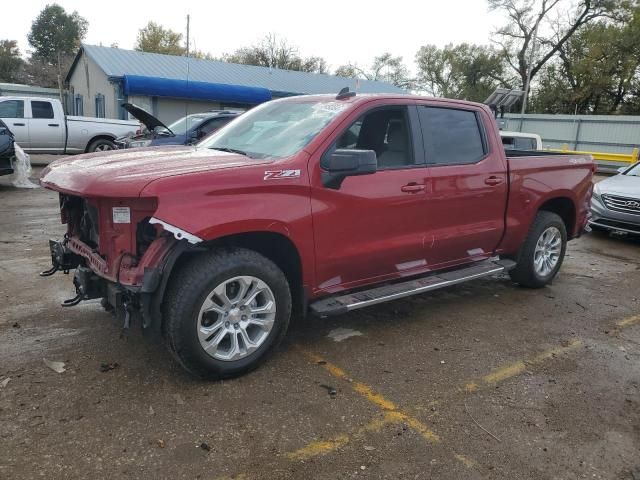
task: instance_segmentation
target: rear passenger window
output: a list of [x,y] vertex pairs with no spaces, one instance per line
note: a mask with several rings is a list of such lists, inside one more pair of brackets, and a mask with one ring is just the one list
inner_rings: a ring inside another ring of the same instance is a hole
[[487,151],[480,126],[475,112],[465,110],[437,107],[419,107],[421,125],[425,146],[427,163],[439,165],[469,164],[478,162],[486,155]]
[[32,118],[37,119],[53,119],[54,117],[53,109],[51,103],[46,101],[31,101],[32,114]]
[[24,101],[20,100],[9,100],[0,102],[0,118],[24,118]]

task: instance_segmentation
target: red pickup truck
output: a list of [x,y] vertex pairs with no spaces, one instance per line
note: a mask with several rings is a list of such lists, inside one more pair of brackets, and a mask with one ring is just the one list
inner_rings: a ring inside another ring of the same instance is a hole
[[238,375],[259,365],[284,336],[291,318],[302,318],[309,310],[323,317],[506,271],[517,284],[537,288],[550,283],[562,264],[567,241],[580,236],[588,220],[594,165],[590,156],[511,151],[507,158],[493,115],[487,106],[468,102],[403,95],[358,95],[342,92],[336,95],[301,96],[271,101],[255,108],[195,146],[158,147],[75,156],[52,163],[43,173],[40,184],[59,193],[62,222],[68,226],[63,241],[50,241],[53,267],[42,275],[74,269],[75,297],[62,303],[70,306],[87,299],[102,298],[103,306],[121,316],[127,327],[131,319],[138,319],[143,327],[162,332],[172,353],[189,372],[213,379]]

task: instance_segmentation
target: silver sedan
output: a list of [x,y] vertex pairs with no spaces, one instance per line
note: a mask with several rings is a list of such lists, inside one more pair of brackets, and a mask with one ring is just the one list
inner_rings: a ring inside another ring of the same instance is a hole
[[640,234],[640,162],[630,167],[621,168],[618,174],[595,184],[591,204],[591,214],[590,227],[595,230],[628,232],[626,233]]

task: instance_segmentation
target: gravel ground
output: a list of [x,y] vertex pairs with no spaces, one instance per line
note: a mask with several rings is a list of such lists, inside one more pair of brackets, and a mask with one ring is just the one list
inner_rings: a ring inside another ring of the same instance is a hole
[[[64,310],[58,303],[72,295],[71,278],[61,274],[44,280],[36,275],[48,266],[47,238],[61,236],[56,194],[42,189],[18,190],[0,183],[0,425],[0,479],[65,478],[269,479],[422,478],[457,479],[640,479],[640,241],[620,236],[589,235],[570,243],[564,267],[553,285],[541,290],[523,290],[501,276],[366,309],[329,320],[314,318],[294,323],[285,343],[266,365],[250,375],[231,381],[207,383],[193,380],[176,365],[157,339],[144,336],[137,327],[123,333],[120,324],[94,301]],[[42,359],[64,362],[66,371],[56,374]],[[334,340],[337,328],[350,329],[338,332],[350,337],[338,342]]]

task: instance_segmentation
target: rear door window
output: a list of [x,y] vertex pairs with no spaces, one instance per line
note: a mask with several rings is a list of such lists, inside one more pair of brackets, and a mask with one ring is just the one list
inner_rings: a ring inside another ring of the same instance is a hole
[[45,101],[31,101],[32,114],[32,118],[37,119],[54,119],[54,114],[51,102]]
[[8,100],[0,102],[0,118],[24,118],[24,100]]
[[469,164],[477,163],[487,155],[487,149],[482,128],[474,111],[450,108],[436,107],[419,107],[419,114],[425,147],[425,152],[427,164],[442,165]]

